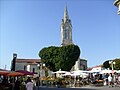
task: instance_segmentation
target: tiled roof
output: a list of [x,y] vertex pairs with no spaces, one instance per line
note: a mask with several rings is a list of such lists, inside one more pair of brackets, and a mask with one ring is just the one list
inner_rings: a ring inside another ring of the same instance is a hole
[[102,65],[97,65],[99,66],[89,67],[88,70],[92,70],[93,68],[102,67]]
[[41,61],[41,59],[16,59],[16,62],[19,63],[40,63]]

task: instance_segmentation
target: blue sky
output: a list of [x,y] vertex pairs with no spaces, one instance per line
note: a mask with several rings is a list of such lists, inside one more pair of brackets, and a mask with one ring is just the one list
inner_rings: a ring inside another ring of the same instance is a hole
[[120,17],[117,13],[117,9],[118,8],[113,5],[114,0],[0,0],[0,54],[0,68],[5,68],[5,64],[7,69],[10,69],[10,66],[12,58],[13,53],[17,53],[19,59],[20,58],[39,58],[38,53],[43,47],[54,46],[60,46],[60,29],[61,19],[63,18],[64,8],[67,5],[69,16],[72,22],[73,29],[72,30],[73,43],[78,45],[81,49],[81,53],[80,57],[88,60],[88,66],[95,66],[101,64],[105,61],[111,59],[120,58]]

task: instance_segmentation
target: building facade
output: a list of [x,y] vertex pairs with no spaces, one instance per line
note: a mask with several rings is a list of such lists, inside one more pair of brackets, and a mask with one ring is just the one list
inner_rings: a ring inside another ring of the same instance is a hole
[[90,71],[93,72],[99,72],[103,70],[104,70],[103,65],[97,65],[99,66],[95,66],[87,69]]
[[32,72],[37,72],[39,68],[38,65],[40,64],[41,60],[39,59],[21,59],[17,58],[16,61],[15,67],[15,71],[20,70],[26,70]]
[[115,6],[118,7],[118,11],[117,12],[119,16],[120,14],[120,0],[115,0],[114,3]]
[[[12,68],[11,68],[12,71],[23,70],[36,73],[38,74],[36,75],[42,77],[46,75],[45,74],[46,69],[45,71],[45,65],[41,63],[41,59],[23,59],[17,58],[17,54],[13,54],[13,59],[11,65],[11,66]],[[48,70],[47,69],[48,75],[49,76],[51,76],[52,75],[52,71]],[[12,70],[13,67],[15,68],[13,69]],[[13,62],[14,61],[16,62]]]
[[[69,16],[68,12],[67,7],[65,7],[64,12],[64,16],[62,20],[60,31],[61,31],[61,46],[63,46],[73,44],[72,37],[72,24],[70,19]],[[72,70],[77,70],[84,69],[88,69],[86,68],[87,66],[87,60],[83,60],[79,58],[78,59],[75,64],[72,68]]]
[[87,70],[87,60],[85,59],[80,59],[80,69],[83,70]]

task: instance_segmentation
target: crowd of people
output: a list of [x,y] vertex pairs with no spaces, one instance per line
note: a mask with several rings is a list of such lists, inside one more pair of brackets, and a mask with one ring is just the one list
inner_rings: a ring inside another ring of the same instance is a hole
[[[83,78],[80,80],[78,78],[79,82],[86,83],[90,85],[102,86],[105,85],[103,86],[116,87],[120,87],[120,73],[107,73],[101,74],[97,73],[93,74],[95,73],[91,73],[87,76],[89,77]],[[84,85],[84,84],[83,83],[83,85]]]
[[6,88],[6,90],[33,90],[33,89],[35,85],[34,81],[30,79],[32,78],[28,77],[27,76],[27,80],[23,80],[23,78],[19,77],[14,78],[16,77],[14,77],[10,78],[9,76],[9,78],[4,76],[3,77],[3,78],[0,83],[1,84],[0,87],[1,87],[0,90],[1,90],[2,87],[2,89]]
[[107,86],[112,87],[116,86],[120,87],[120,74],[114,73],[115,74],[109,73],[111,74],[106,73],[108,74],[104,74],[104,85],[109,85]]
[[[73,85],[72,84],[76,86],[77,85],[77,81],[79,81],[79,84],[85,85],[86,84],[90,84],[90,83],[95,85],[95,84],[100,82],[103,86],[104,85],[111,87],[120,87],[120,74],[116,73],[106,73],[102,74],[97,74],[93,75],[95,74],[91,74],[86,78],[80,78],[82,79],[76,78],[77,79],[72,78],[67,80],[67,79],[64,80],[66,81],[61,83],[65,83],[65,85],[69,84]],[[2,80],[0,80],[0,81],[1,81],[3,82],[0,82],[2,86],[5,85],[6,85],[10,88],[7,90],[33,90],[34,86],[40,86],[40,81],[39,77],[35,78],[30,77],[26,77],[26,79],[22,77],[11,78],[9,77],[10,78],[7,77],[0,77],[0,79],[2,78]],[[54,84],[54,81],[52,81],[53,83]],[[57,84],[53,85],[56,86]],[[68,83],[65,82],[70,82]]]

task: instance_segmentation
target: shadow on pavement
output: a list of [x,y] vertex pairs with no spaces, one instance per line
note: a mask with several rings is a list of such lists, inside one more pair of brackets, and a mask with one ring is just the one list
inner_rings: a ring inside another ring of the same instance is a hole
[[88,88],[51,88],[41,87],[38,89],[39,88],[34,88],[34,90],[96,90],[98,89]]

